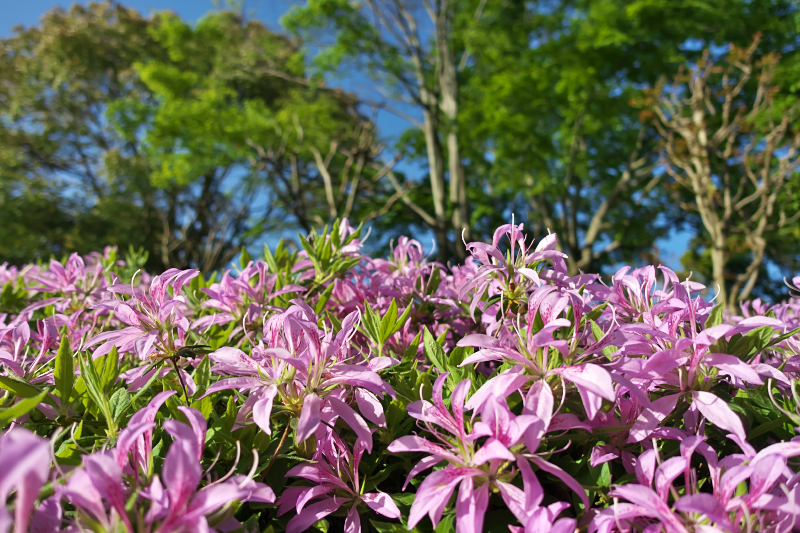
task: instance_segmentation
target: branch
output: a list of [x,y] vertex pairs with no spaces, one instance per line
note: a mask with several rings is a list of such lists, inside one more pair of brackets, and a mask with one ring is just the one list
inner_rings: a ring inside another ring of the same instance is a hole
[[422,218],[425,223],[434,228],[437,227],[436,219],[429,214],[417,204],[408,197],[409,188],[402,188],[395,176],[393,171],[389,170],[386,173],[392,185],[397,193],[401,195],[400,197],[404,203],[410,207],[416,214]]

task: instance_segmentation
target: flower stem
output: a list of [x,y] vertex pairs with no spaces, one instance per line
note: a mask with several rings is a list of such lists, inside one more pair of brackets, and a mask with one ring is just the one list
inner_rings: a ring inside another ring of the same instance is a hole
[[282,448],[289,431],[290,427],[290,421],[287,421],[286,427],[283,433],[277,448],[273,454],[267,467],[261,475],[260,481],[263,481],[273,465]]
[[179,368],[174,358],[170,359],[174,367],[180,383],[184,393],[184,397],[186,405],[189,405],[188,395],[186,387],[181,374],[180,373]]

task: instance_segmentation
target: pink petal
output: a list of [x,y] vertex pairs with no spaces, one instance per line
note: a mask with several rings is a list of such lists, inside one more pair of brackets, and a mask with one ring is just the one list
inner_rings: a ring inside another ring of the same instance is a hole
[[738,437],[743,441],[747,441],[741,419],[728,407],[727,403],[715,395],[711,393],[703,391],[696,391],[692,393],[694,403],[697,408],[707,419],[718,427],[729,431]]
[[337,489],[336,485],[328,484],[322,484],[307,488],[301,496],[297,499],[296,508],[297,513],[301,513],[306,504],[313,499],[333,491]]
[[639,442],[647,438],[659,424],[662,421],[674,410],[681,395],[675,394],[660,398],[652,402],[650,406],[644,409],[634,424],[630,431],[628,442],[630,443]]
[[311,527],[312,525],[326,516],[338,510],[344,501],[336,498],[329,498],[310,505],[306,507],[303,511],[291,519],[287,525],[286,529],[286,533],[300,533]]
[[401,513],[394,501],[388,494],[381,492],[376,493],[370,493],[362,494],[360,498],[369,507],[376,512],[391,519],[400,519]]
[[403,492],[405,490],[409,482],[419,473],[423,471],[436,465],[445,460],[439,456],[433,455],[422,459],[414,465],[407,477],[402,488]]
[[270,418],[274,398],[277,393],[277,387],[274,385],[270,385],[262,397],[257,400],[253,406],[253,420],[258,427],[265,433],[271,435]]
[[494,483],[498,490],[505,504],[511,513],[521,522],[525,522],[529,514],[529,509],[526,503],[526,495],[524,491],[509,483],[496,480]]
[[602,446],[595,446],[592,450],[590,458],[590,464],[593,468],[619,457],[619,451],[614,445],[604,445]]
[[670,485],[678,476],[684,472],[688,463],[686,457],[673,457],[663,462],[656,471],[655,476],[655,487],[658,494],[661,499],[666,502],[669,491]]
[[639,484],[650,488],[652,485],[656,467],[656,455],[655,450],[649,449],[642,453],[638,458],[635,467],[635,473]]
[[465,406],[465,410],[479,410],[489,396],[496,396],[502,398],[509,396],[530,380],[530,377],[514,371],[509,371],[498,375],[488,381],[474,394],[470,397]]
[[328,396],[327,400],[334,413],[344,420],[356,434],[361,441],[365,444],[367,453],[371,453],[372,449],[372,432],[362,417],[355,412],[351,407],[340,400]]
[[587,390],[600,397],[613,401],[616,400],[611,377],[605,369],[593,364],[586,364],[582,365],[562,368],[553,371],[566,379],[573,382],[580,389]]
[[349,510],[345,520],[344,529],[344,533],[361,533],[361,528],[360,517],[357,508],[354,504]]
[[676,368],[686,363],[688,356],[683,352],[676,349],[667,349],[655,353],[647,360],[642,369],[644,373],[658,376],[666,374]]
[[353,391],[359,410],[366,419],[382,427],[386,427],[385,417],[382,405],[376,396],[372,393],[365,389],[359,388],[355,388]]
[[689,513],[699,513],[703,514],[716,523],[722,525],[728,529],[733,527],[721,503],[715,497],[710,494],[704,493],[695,494],[684,496],[675,503],[676,510]]
[[591,432],[592,428],[590,425],[580,420],[577,415],[570,413],[561,413],[553,417],[547,432],[551,432],[562,431],[570,429],[585,429]]
[[721,353],[709,353],[704,356],[704,361],[708,364],[716,367],[720,369],[722,373],[730,375],[755,385],[762,385],[763,381],[758,374],[752,367],[735,356]]
[[203,396],[203,398],[221,390],[237,389],[241,392],[245,392],[254,388],[265,385],[258,378],[252,377],[235,377],[220,380],[214,383],[208,388]]
[[456,527],[459,533],[482,533],[484,518],[488,504],[489,496],[488,483],[484,483],[477,490],[473,490],[473,478],[466,478],[461,484],[456,501]]
[[786,467],[786,460],[778,454],[772,454],[760,458],[752,462],[753,472],[750,481],[750,490],[747,501],[750,506],[762,495],[768,492],[778,480]]
[[572,476],[563,470],[561,468],[538,457],[533,457],[532,460],[539,468],[557,477],[562,481],[579,496],[584,505],[584,509],[588,510],[591,506],[585,490]]
[[320,398],[314,393],[310,393],[305,398],[299,419],[296,432],[298,441],[303,442],[309,438],[315,432],[321,421],[320,415],[321,403]]
[[523,412],[537,416],[543,423],[542,432],[546,431],[550,424],[553,415],[554,399],[552,391],[549,385],[543,380],[539,380],[532,385],[526,397]]
[[424,516],[428,514],[434,526],[437,526],[445,507],[457,484],[466,478],[485,475],[484,471],[474,468],[462,467],[464,468],[447,468],[433,472],[424,480],[418,489],[408,517],[408,529],[414,528]]
[[446,459],[454,461],[458,461],[458,457],[453,454],[441,446],[433,443],[423,438],[413,435],[408,435],[399,438],[392,442],[387,449],[390,453],[417,452],[424,452],[433,454],[441,460]]
[[515,457],[501,442],[491,437],[475,454],[473,457],[472,464],[477,465],[481,465],[492,460],[503,460],[514,461]]
[[523,482],[523,486],[526,499],[526,508],[529,510],[538,507],[541,503],[544,497],[544,492],[538,479],[525,458],[521,456],[517,456],[517,465],[520,470]]

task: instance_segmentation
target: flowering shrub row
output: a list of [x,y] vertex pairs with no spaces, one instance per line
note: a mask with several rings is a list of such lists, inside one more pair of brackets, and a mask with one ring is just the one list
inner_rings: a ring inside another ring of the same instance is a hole
[[800,530],[800,474],[793,458],[800,456],[800,402],[795,385],[800,361],[800,301],[770,307],[758,301],[745,304],[739,317],[700,297],[706,287],[679,278],[666,267],[622,268],[607,282],[592,274],[569,276],[554,234],[530,244],[520,224],[499,227],[491,243],[469,243],[470,261],[450,268],[427,260],[419,243],[402,238],[386,260],[361,255],[361,232],[345,223],[301,239],[300,253],[280,245],[257,262],[244,255],[240,271],[206,279],[196,271],[169,270],[151,278],[118,260],[114,250],[40,267],[1,268],[0,331],[0,531],[182,532],[421,531],[601,532],[748,532]]

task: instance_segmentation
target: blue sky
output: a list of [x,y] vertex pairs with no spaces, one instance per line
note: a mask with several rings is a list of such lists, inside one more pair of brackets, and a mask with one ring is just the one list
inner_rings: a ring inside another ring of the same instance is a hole
[[[54,7],[59,6],[66,8],[75,3],[87,4],[86,0],[77,1],[71,0],[0,0],[0,35],[5,36],[9,35],[13,27],[18,24],[28,26],[36,24],[41,16]],[[209,0],[123,0],[124,5],[133,7],[146,14],[152,11],[165,10],[170,10],[174,11],[186,20],[195,21],[208,11],[214,8],[214,4]],[[246,13],[251,13],[253,17],[263,21],[270,28],[277,29],[279,17],[292,5],[292,0],[247,0],[245,7]]]
[[[26,26],[36,25],[43,14],[57,6],[68,8],[75,0],[0,0],[0,37],[10,36],[13,27],[19,24]],[[123,0],[124,5],[134,7],[144,14],[161,10],[172,10],[188,21],[196,21],[215,6],[211,0]],[[258,19],[272,30],[280,30],[279,18],[298,0],[245,0],[245,11],[249,17]],[[673,268],[679,268],[681,256],[687,247],[691,235],[681,232],[675,232],[672,236],[657,243],[666,264]],[[377,93],[368,79],[358,76],[347,79],[338,80],[336,84],[362,95],[367,94],[370,98],[379,99]],[[381,113],[378,118],[378,125],[384,136],[394,137],[410,125],[405,121],[387,113]],[[402,169],[408,172],[415,171],[413,167]],[[423,237],[422,242],[430,240]],[[86,0],[78,2],[85,4]]]

